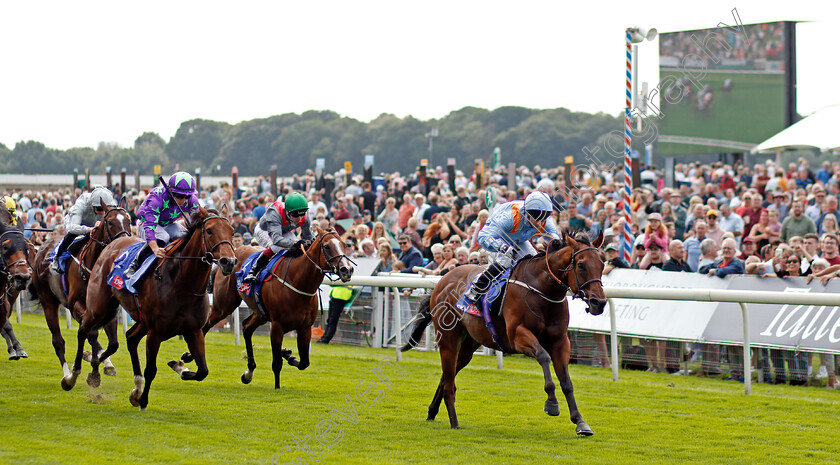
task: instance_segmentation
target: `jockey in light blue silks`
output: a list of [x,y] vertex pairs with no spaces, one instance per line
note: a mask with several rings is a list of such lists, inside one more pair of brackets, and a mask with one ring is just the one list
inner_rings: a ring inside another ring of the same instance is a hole
[[[147,243],[140,251],[126,272],[126,277],[132,277],[149,253],[153,253],[159,258],[165,258],[165,252],[162,247],[174,240],[187,234],[187,229],[184,223],[176,220],[188,221],[193,212],[199,210],[199,204],[196,192],[195,181],[191,175],[185,172],[177,172],[170,177],[168,184],[168,190],[163,186],[158,186],[151,191],[139,208],[137,214],[138,220],[142,221],[141,233]],[[182,213],[187,214],[186,219]]]
[[475,304],[495,279],[525,256],[533,255],[537,253],[530,240],[536,236],[542,235],[560,239],[556,225],[550,217],[553,207],[551,199],[544,192],[534,191],[523,201],[514,201],[503,204],[494,209],[478,236],[478,242],[491,253],[489,266],[472,284],[466,293],[459,300],[456,305],[461,311],[477,313]]
[[101,220],[105,215],[107,207],[116,207],[117,203],[109,189],[98,185],[90,192],[84,193],[79,196],[65,217],[63,223],[66,233],[59,246],[50,268],[57,274],[60,273],[58,258],[67,250],[76,237],[83,235],[87,238],[77,243],[70,252],[72,256],[86,241],[91,231]]

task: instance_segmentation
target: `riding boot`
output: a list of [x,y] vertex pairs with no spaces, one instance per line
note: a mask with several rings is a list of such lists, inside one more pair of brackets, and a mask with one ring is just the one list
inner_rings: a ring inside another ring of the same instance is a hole
[[481,296],[485,293],[492,282],[505,271],[505,268],[498,263],[494,263],[482,272],[473,282],[465,294],[456,302],[456,307],[465,312],[476,313],[475,305]]
[[90,234],[85,234],[83,238],[77,241],[73,241],[67,246],[67,250],[72,256],[76,256],[76,255],[81,249],[90,239]]
[[59,259],[63,253],[67,250],[69,246],[78,235],[67,233],[62,239],[56,252],[51,265],[51,269],[57,274],[61,273],[60,272],[59,265]]
[[152,249],[147,242],[141,249],[126,271],[125,274],[126,278],[130,278],[134,275],[145,260],[148,255],[152,253]]
[[251,268],[249,272],[243,280],[245,283],[254,284],[258,283],[258,276],[261,270],[267,265],[271,258],[271,256],[261,253]]

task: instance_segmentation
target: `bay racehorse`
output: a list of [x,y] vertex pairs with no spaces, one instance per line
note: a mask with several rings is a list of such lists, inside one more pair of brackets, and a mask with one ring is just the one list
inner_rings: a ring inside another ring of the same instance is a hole
[[[86,307],[86,294],[91,271],[97,259],[108,244],[117,239],[131,235],[131,217],[123,206],[111,207],[102,202],[101,207],[106,213],[90,233],[90,238],[80,247],[71,245],[70,249],[80,249],[77,255],[67,261],[64,277],[53,272],[46,258],[62,238],[54,238],[42,245],[34,260],[32,287],[34,291],[33,295],[40,301],[48,327],[52,336],[52,344],[65,376],[70,376],[70,369],[65,359],[65,341],[62,336],[60,324],[60,305],[69,309],[73,318],[78,322],[82,320]],[[98,341],[98,329],[94,329],[86,335],[92,349],[92,354],[102,354],[104,350]],[[117,322],[114,320],[105,325],[104,329],[109,339],[115,341],[117,333]],[[109,359],[104,359],[104,374],[115,376],[116,371]],[[95,388],[99,385],[100,380],[98,370],[88,379],[88,383]],[[62,279],[66,279],[68,294],[64,293]]]
[[31,275],[30,261],[33,250],[32,244],[27,241],[19,228],[0,222],[0,291],[2,295],[0,299],[0,329],[5,326],[19,292],[26,288],[29,283]]
[[[206,290],[213,262],[217,262],[222,273],[228,274],[233,271],[236,261],[231,241],[233,230],[228,218],[202,208],[194,213],[187,224],[187,235],[180,240],[175,241],[166,248],[167,256],[156,264],[137,286],[138,294],[132,294],[124,289],[116,290],[108,284],[107,279],[115,261],[125,248],[140,241],[136,238],[121,238],[111,243],[102,253],[93,268],[87,295],[87,310],[83,316],[78,335],[78,348],[71,376],[62,379],[62,387],[66,390],[72,389],[81,369],[82,350],[86,333],[114,319],[120,305],[130,314],[135,323],[126,333],[126,342],[133,366],[135,386],[129,397],[131,404],[145,409],[148,404],[149,389],[157,373],[156,360],[161,342],[177,335],[183,335],[191,352],[196,354],[198,368],[195,373],[184,369],[180,374],[182,379],[200,381],[209,374],[204,355],[204,334],[202,330],[209,312],[209,303]],[[91,361],[95,372],[98,368],[98,364],[117,349],[116,341],[110,341],[106,352]],[[146,367],[142,373],[137,349],[139,342],[146,335]]]
[[[550,370],[552,362],[578,435],[594,434],[578,410],[568,369],[570,354],[570,342],[568,337],[569,309],[565,298],[568,290],[585,302],[591,314],[598,315],[603,312],[606,300],[600,279],[604,265],[598,250],[602,240],[602,235],[591,243],[584,233],[576,239],[563,232],[563,240],[554,240],[548,244],[546,252],[520,261],[511,272],[506,295],[499,297],[494,304],[492,320],[499,335],[499,344],[494,341],[482,318],[463,314],[455,304],[470,282],[482,269],[477,266],[460,266],[446,274],[437,284],[429,298],[423,301],[409,341],[401,350],[408,350],[415,346],[430,322],[434,324],[443,373],[433,399],[429,407],[427,420],[435,420],[442,399],[445,403],[452,429],[459,428],[455,407],[455,378],[458,372],[469,363],[476,349],[481,345],[510,353],[520,353],[536,359],[542,368],[545,382],[544,389],[548,396],[543,409],[550,416],[559,416],[559,407]],[[501,305],[501,317],[497,311]]]
[[[18,260],[16,265],[11,266],[11,279],[5,286],[5,291],[0,299],[0,333],[7,342],[10,360],[29,357],[17,338],[11,325],[7,319],[11,313],[15,302],[18,298],[20,292],[26,288],[27,283],[31,284],[31,280],[25,279],[26,274],[32,275],[32,267],[37,250],[31,242],[26,239],[27,250],[25,254],[26,262],[26,267]],[[0,222],[13,230],[16,226],[11,225],[12,215],[7,208],[4,197],[0,195]]]
[[[317,293],[326,273],[337,274],[344,283],[352,277],[353,266],[344,254],[340,236],[333,229],[323,230],[316,227],[317,236],[306,249],[301,242],[291,248],[271,277],[270,281],[263,283],[261,295],[267,315],[260,312],[254,298],[238,290],[236,275],[217,276],[214,285],[214,301],[210,316],[204,328],[205,333],[216,324],[231,314],[243,299],[251,309],[251,314],[243,321],[243,332],[248,360],[247,371],[240,377],[243,383],[250,384],[256,366],[253,353],[252,335],[258,327],[270,321],[270,335],[273,358],[272,366],[276,388],[280,387],[279,379],[284,359],[292,366],[302,370],[310,366],[309,353],[312,326],[318,315],[319,309]],[[297,343],[299,360],[292,356],[290,350],[282,348],[284,334],[293,330],[297,331]],[[252,254],[260,249],[244,245],[236,250],[238,262],[243,263]],[[181,357],[183,361],[192,361],[192,354],[186,353]]]

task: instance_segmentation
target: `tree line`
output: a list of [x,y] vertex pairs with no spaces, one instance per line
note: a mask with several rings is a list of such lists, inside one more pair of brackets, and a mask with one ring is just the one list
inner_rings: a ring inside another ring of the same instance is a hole
[[308,111],[301,114],[290,113],[233,124],[202,119],[185,121],[167,143],[158,133],[146,132],[136,139],[133,148],[101,142],[97,148],[52,149],[37,141],[18,142],[12,149],[0,144],[0,172],[32,174],[64,174],[87,168],[96,173],[104,173],[106,165],[118,173],[121,168],[148,174],[159,163],[167,173],[176,167],[190,171],[200,167],[203,173],[228,173],[236,165],[241,175],[266,174],[271,165],[277,165],[280,175],[300,173],[315,166],[315,159],[325,158],[327,171],[337,170],[346,161],[352,162],[355,169],[360,169],[365,154],[375,154],[375,172],[410,171],[429,155],[427,134],[434,126],[440,134],[433,140],[433,164],[445,165],[447,158],[455,158],[460,169],[470,170],[475,159],[490,160],[495,147],[500,148],[503,163],[550,166],[561,165],[565,156],[574,155],[577,163],[585,163],[583,147],[601,145],[609,133],[623,130],[623,116],[574,112],[563,108],[540,110],[510,106],[489,110],[467,106],[442,118],[423,121],[410,116],[401,118],[385,113],[367,123],[329,111]]

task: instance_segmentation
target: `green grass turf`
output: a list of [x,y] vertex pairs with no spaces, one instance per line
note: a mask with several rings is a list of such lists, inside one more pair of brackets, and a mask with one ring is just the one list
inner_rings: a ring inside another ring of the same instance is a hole
[[[210,377],[201,383],[181,381],[164,363],[185,351],[184,341],[171,340],[163,344],[148,410],[142,412],[128,404],[128,395],[133,386],[128,356],[123,344],[114,359],[118,372],[116,378],[103,376],[101,388],[91,389],[83,381],[90,367],[86,365],[75,389],[65,393],[59,386],[61,373],[42,316],[26,315],[16,330],[31,358],[18,361],[0,361],[0,409],[4,434],[0,444],[0,464],[47,463],[177,463],[208,464],[271,463],[275,453],[285,446],[294,447],[294,438],[309,435],[314,454],[323,454],[319,463],[362,464],[616,463],[779,464],[833,463],[840,451],[836,426],[840,392],[808,387],[755,385],[753,394],[745,397],[741,383],[691,377],[622,371],[620,382],[611,382],[609,370],[571,365],[579,408],[596,433],[592,438],[577,437],[561,399],[561,417],[549,417],[542,412],[544,396],[540,371],[534,360],[507,356],[504,371],[495,370],[495,357],[478,356],[458,377],[458,410],[462,430],[450,431],[444,407],[435,422],[423,421],[440,373],[438,353],[407,351],[401,364],[407,375],[392,375],[394,388],[385,387],[379,404],[367,407],[355,399],[355,388],[364,379],[378,380],[372,370],[394,351],[331,345],[314,345],[313,365],[304,372],[285,366],[281,376],[282,389],[274,390],[267,337],[254,338],[258,367],[251,385],[240,384],[239,377],[245,366],[242,346],[233,346],[231,334],[210,333],[207,341]],[[327,418],[335,421],[342,434],[340,442],[336,430],[325,438],[338,442],[326,450],[314,440],[316,425]],[[358,415],[356,425],[336,417],[332,410],[349,412],[345,399],[349,394]],[[302,458],[298,463],[316,463],[295,450],[280,457],[279,464]],[[65,331],[65,338],[75,340],[75,332]]]
[[[675,135],[708,138],[758,144],[780,131],[784,128],[784,74],[776,74],[708,73],[700,82],[710,85],[713,89],[714,101],[710,109],[704,112],[696,111],[694,105],[696,89],[692,95],[675,104],[667,104],[662,99],[660,108],[665,115],[659,124],[659,135]],[[722,149],[710,150],[710,147],[682,144],[660,143],[658,151],[663,155],[705,154],[720,151],[732,151],[732,149]],[[734,87],[730,93],[721,90],[722,83],[729,78],[733,79]],[[682,77],[682,72],[669,72],[661,71],[661,80],[668,76]],[[665,94],[662,88],[660,95]]]

